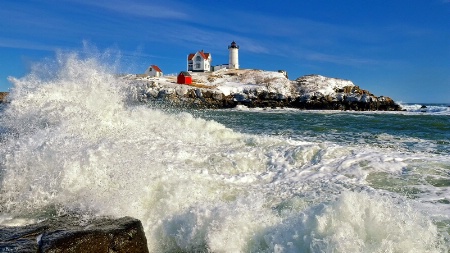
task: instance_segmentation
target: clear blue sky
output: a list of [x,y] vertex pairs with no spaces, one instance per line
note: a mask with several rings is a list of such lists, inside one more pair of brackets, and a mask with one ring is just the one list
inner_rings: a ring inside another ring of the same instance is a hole
[[102,52],[109,49],[120,51],[121,61],[120,72],[143,73],[149,64],[156,64],[166,73],[176,73],[186,68],[186,55],[201,49],[212,54],[214,66],[228,61],[228,45],[234,40],[238,43],[241,68],[251,68],[267,70],[287,70],[291,80],[306,74],[320,74],[326,76],[347,79],[377,95],[390,96],[397,101],[408,102],[441,102],[450,103],[450,0],[343,0],[339,1],[319,0],[286,1],[246,0],[233,1],[199,0],[194,1],[160,0],[108,0],[0,0],[0,91],[7,91],[12,86],[7,80],[8,76],[20,77],[28,73],[32,64],[48,57],[55,57],[57,51],[80,51],[86,43]]

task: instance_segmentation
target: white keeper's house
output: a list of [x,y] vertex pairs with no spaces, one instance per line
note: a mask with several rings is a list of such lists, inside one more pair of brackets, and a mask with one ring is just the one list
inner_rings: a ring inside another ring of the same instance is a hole
[[199,72],[207,72],[211,71],[211,66],[212,58],[210,53],[207,53],[202,50],[195,53],[192,53],[188,55],[187,63],[188,67],[187,69],[188,71]]

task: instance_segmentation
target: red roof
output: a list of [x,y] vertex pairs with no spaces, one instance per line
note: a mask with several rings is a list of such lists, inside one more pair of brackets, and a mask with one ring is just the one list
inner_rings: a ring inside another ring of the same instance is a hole
[[179,76],[191,76],[189,72],[185,71],[181,71],[179,74]]
[[[202,58],[206,60],[207,59],[209,58],[210,54],[211,53],[207,53],[203,52],[203,49],[202,51],[198,51],[198,52]],[[188,60],[192,60],[195,55],[195,53],[191,53],[190,55],[189,53]]]
[[208,59],[209,55],[209,53],[205,53],[202,51],[199,52],[200,54],[205,60]]
[[151,65],[151,66],[154,70],[158,72],[162,72],[162,71],[159,67],[155,65]]

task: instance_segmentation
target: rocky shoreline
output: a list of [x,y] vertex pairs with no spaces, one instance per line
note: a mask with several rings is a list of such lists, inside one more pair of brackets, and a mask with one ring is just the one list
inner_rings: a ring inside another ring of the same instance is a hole
[[[162,83],[157,80],[135,80],[130,82],[132,89],[134,89],[135,98],[142,102],[160,102],[171,106],[180,107],[208,109],[218,109],[233,108],[239,105],[246,106],[250,108],[294,108],[306,110],[326,110],[379,111],[399,111],[403,109],[390,97],[382,96],[375,96],[371,92],[362,89],[358,86],[354,85],[350,81],[313,75],[309,75],[297,79],[293,81],[288,81],[284,80],[286,88],[282,89],[270,88],[271,83],[265,83],[251,87],[246,87],[234,92],[227,94],[216,88],[203,85],[186,85]],[[343,85],[332,87],[332,92],[321,92],[319,87],[327,87],[327,82],[343,82]],[[315,91],[314,88],[305,89],[311,81],[318,87]]]
[[105,217],[87,218],[80,216],[67,216],[56,217],[37,223],[24,226],[0,226],[0,252],[43,253],[73,252],[120,253],[148,253],[147,242],[141,222],[139,220],[129,217],[117,218],[117,219]]
[[239,105],[246,106],[250,108],[294,108],[308,110],[334,110],[371,111],[399,111],[403,109],[390,98],[382,96],[380,97],[365,97],[358,100],[351,97],[352,93],[342,93],[341,98],[320,95],[313,97],[302,96],[294,97],[287,97],[282,94],[270,92],[259,92],[254,90],[243,93],[237,93],[226,96],[224,94],[215,92],[207,89],[197,88],[188,89],[185,94],[181,94],[173,90],[161,88],[157,94],[153,94],[141,93],[138,99],[143,102],[159,101],[170,105],[188,108],[207,109],[220,109],[233,108]]

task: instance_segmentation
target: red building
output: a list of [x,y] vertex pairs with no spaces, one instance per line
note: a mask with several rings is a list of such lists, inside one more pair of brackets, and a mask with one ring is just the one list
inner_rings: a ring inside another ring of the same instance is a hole
[[189,72],[185,71],[181,71],[177,77],[177,83],[180,84],[192,84],[192,77]]

